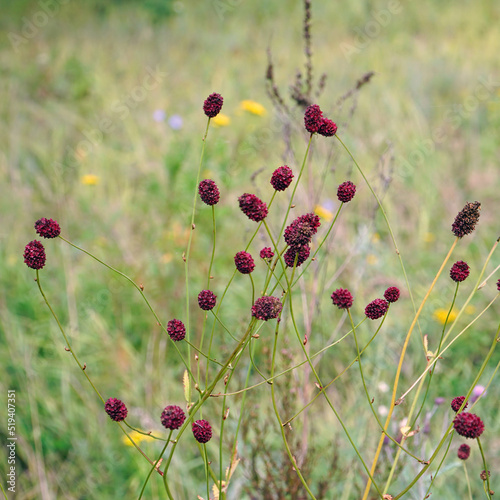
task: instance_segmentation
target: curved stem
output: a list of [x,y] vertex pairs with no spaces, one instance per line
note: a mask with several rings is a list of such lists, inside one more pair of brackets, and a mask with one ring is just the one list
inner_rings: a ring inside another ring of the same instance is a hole
[[[387,431],[395,406],[401,402],[401,399],[396,401],[397,390],[403,362],[410,338],[419,316],[438,279],[451,255],[457,243],[458,239],[456,237],[448,253],[423,299],[421,304],[415,315],[405,339],[396,372],[391,399],[391,403],[384,427],[375,455],[370,472],[373,476],[383,444],[385,434]],[[366,500],[368,496],[371,484],[371,479],[367,483],[362,500]]]
[[170,430],[168,437],[164,446],[161,452],[160,451],[159,457],[150,470],[146,478],[140,493],[138,500],[141,500],[148,482],[152,473],[155,469],[156,468],[158,468],[159,462],[165,451],[170,441],[173,430]]

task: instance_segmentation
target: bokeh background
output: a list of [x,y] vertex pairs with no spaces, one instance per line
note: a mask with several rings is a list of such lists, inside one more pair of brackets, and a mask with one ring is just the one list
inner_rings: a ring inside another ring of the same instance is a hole
[[[266,0],[146,1],[0,1],[0,204],[3,223],[0,232],[0,357],[2,398],[10,388],[17,392],[18,499],[95,499],[136,498],[148,471],[147,463],[124,440],[70,357],[22,257],[24,245],[35,237],[33,222],[42,216],[59,220],[65,236],[143,284],[152,304],[167,321],[184,303],[182,252],[186,247],[191,206],[206,119],[200,107],[211,91],[224,95],[223,115],[210,130],[202,176],[216,179],[224,195],[218,211],[218,286],[232,275],[232,255],[243,247],[252,227],[237,218],[236,198],[246,190],[269,198],[268,176],[285,161],[297,170],[307,143],[301,127],[303,109],[291,100],[289,91],[298,69],[304,73],[303,2]],[[464,283],[462,304],[499,233],[500,87],[500,4],[487,0],[318,2],[313,0],[311,30],[315,86],[324,72],[327,76],[318,103],[339,125],[339,136],[346,142],[382,199],[398,241],[416,302],[421,299],[452,242],[451,222],[467,200],[483,203],[477,233],[461,241],[453,257],[471,264],[471,283]],[[42,273],[46,291],[101,393],[127,400],[131,423],[143,429],[160,431],[159,415],[166,404],[183,402],[182,367],[138,296],[123,280],[58,240],[46,243],[48,262]],[[373,199],[346,153],[333,141],[317,144],[299,200],[305,211],[316,210],[328,222],[338,184],[351,177],[358,185],[359,204],[345,215],[329,255],[330,268],[322,285],[328,292],[341,285],[355,289],[359,300],[357,314],[390,283],[406,288],[386,227]],[[288,465],[276,430],[271,407],[261,402],[269,391],[264,387],[248,398],[249,416],[239,441],[240,461],[229,498],[294,498],[286,486]],[[358,498],[364,479],[337,423],[320,405],[298,427],[313,426],[297,442],[307,441],[311,459],[304,466],[324,498]],[[498,309],[491,308],[444,360],[424,410],[439,432],[451,418],[448,407],[433,404],[436,397],[449,399],[466,391],[489,347],[498,323]],[[373,390],[384,400],[412,308],[407,291],[399,313],[387,323],[387,337],[375,347],[368,363]],[[335,394],[350,426],[371,458],[378,434],[353,408],[364,396],[355,376],[339,386]],[[173,466],[175,498],[203,496],[203,463],[196,448],[186,446]],[[442,277],[420,323],[422,333],[436,339],[453,296],[453,284]],[[210,212],[200,210],[193,253],[193,290],[202,286],[211,244]],[[498,384],[493,383],[478,407],[487,426],[485,445],[490,461],[499,458]],[[461,466],[452,450],[434,490],[439,498],[464,498],[465,486]],[[273,61],[275,81],[289,107],[292,150],[285,144],[283,127],[265,84],[269,50]],[[309,310],[319,346],[331,336],[340,316],[319,317],[319,308]],[[464,326],[495,296],[496,272],[461,319]],[[283,387],[283,411],[303,396],[300,376]],[[404,370],[409,379],[425,366],[418,337]],[[333,377],[352,355],[353,351],[337,353],[323,375]],[[232,306],[245,305],[246,281],[235,285]],[[475,495],[480,493],[478,449],[471,466]],[[147,498],[163,498],[161,483],[154,478]],[[283,347],[283,366],[294,359],[294,345]],[[431,449],[432,433],[418,443],[423,456]],[[418,470],[414,464],[398,471],[403,481]],[[497,352],[483,377],[486,384],[499,360]],[[428,484],[423,482],[409,498],[422,498]],[[145,440],[140,443],[153,456],[158,446]],[[500,262],[496,253],[485,272],[487,276]],[[357,81],[373,71],[370,81],[356,90]],[[269,354],[264,347],[258,353],[264,366]],[[500,490],[500,481],[493,475],[492,490]],[[7,460],[0,459],[3,483]],[[228,316],[237,331],[238,315]]]

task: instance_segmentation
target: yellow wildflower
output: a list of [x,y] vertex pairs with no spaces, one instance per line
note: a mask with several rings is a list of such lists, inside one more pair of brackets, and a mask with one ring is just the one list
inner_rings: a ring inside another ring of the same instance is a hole
[[435,236],[434,234],[430,232],[426,232],[424,235],[424,242],[427,243],[431,243],[435,241]]
[[[449,309],[439,308],[434,311],[434,312],[433,316],[436,321],[442,324],[445,324],[446,319],[448,315]],[[448,323],[452,322],[456,319],[457,315],[457,311],[453,310],[449,313]]]
[[476,310],[476,307],[472,305],[468,305],[465,309],[465,313],[469,315],[471,315],[475,314]]
[[240,109],[247,111],[255,115],[262,116],[266,114],[267,112],[263,105],[255,101],[251,100],[243,100],[240,104]]
[[378,258],[373,254],[368,254],[366,258],[367,263],[370,265],[374,265],[378,262]]
[[331,211],[322,206],[318,205],[316,205],[314,209],[314,213],[328,222],[329,222],[333,219],[334,215]]
[[[129,432],[129,435],[132,440],[138,445],[143,441],[152,439],[154,439],[149,436],[140,433],[134,430]],[[129,439],[125,434],[122,438],[123,443],[128,446],[133,446]]]
[[229,116],[222,113],[219,113],[218,115],[213,118],[211,118],[211,121],[214,125],[219,126],[227,126],[230,124],[231,120]]
[[82,184],[91,186],[96,185],[99,183],[99,178],[97,175],[91,174],[86,174],[88,175],[83,175],[80,180]]

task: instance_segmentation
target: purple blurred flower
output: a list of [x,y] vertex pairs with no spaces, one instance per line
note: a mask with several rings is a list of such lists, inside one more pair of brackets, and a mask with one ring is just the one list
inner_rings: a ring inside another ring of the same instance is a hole
[[470,401],[473,403],[481,396],[486,394],[486,390],[484,386],[482,385],[476,385],[474,388],[470,397]]
[[166,118],[166,114],[164,110],[162,109],[156,109],[153,113],[153,117],[154,121],[159,122],[163,122],[165,119]]
[[180,130],[183,126],[183,120],[181,116],[177,114],[173,114],[168,120],[168,123],[170,127],[174,130]]

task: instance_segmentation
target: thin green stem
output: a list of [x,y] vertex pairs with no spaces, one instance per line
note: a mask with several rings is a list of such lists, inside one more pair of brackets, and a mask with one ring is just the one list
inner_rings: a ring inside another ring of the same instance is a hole
[[428,498],[430,496],[429,494],[431,489],[446,458],[448,454],[451,444],[453,435],[451,433],[448,443],[448,445],[442,457],[434,474],[432,474],[432,478],[430,482],[429,486],[424,497],[424,498]]
[[140,493],[138,500],[141,500],[145,491],[145,489],[153,471],[158,468],[159,462],[165,451],[171,438],[173,430],[170,430],[168,437],[164,446],[161,451],[157,460],[152,467],[149,472],[145,480]]
[[468,474],[466,463],[466,460],[463,460],[464,473],[466,480],[467,486],[468,488],[469,500],[473,500],[472,498],[472,494],[470,480]]
[[[382,434],[372,463],[371,472],[372,476],[374,474],[375,470],[389,424],[395,407],[402,399],[396,400],[397,390],[403,362],[410,339],[414,328],[417,323],[420,314],[437,281],[452,253],[457,243],[458,239],[456,237],[449,251],[435,277],[422,301],[420,306],[416,313],[406,336],[398,364],[394,381],[391,399],[391,403]],[[368,480],[362,500],[366,500],[370,491],[371,481]]]
[[[316,498],[310,489],[305,479],[302,474],[298,465],[292,453],[285,433],[285,429],[282,422],[276,402],[275,385],[273,382],[271,385],[271,392],[273,408],[277,419],[285,448],[290,461],[302,484],[312,499]],[[271,366],[271,376],[273,376],[275,368],[279,326],[279,319],[276,327]]]
[[38,268],[36,271],[36,281],[40,292],[45,302],[56,322],[65,340],[66,344],[65,349],[69,351],[84,375],[92,387],[103,403],[105,403],[104,399],[100,393],[91,380],[86,371],[86,365],[82,365],[74,351],[71,346],[71,344],[58,317],[51,306],[42,288],[41,283],[40,276]]
[[[198,194],[198,187],[200,179],[202,165],[205,151],[206,139],[208,134],[210,123],[210,116],[207,121],[206,129],[202,141],[203,141],[198,169],[196,177],[195,190],[193,198],[190,228],[189,236],[187,246],[183,258],[185,265],[185,275],[186,317],[186,337],[189,342],[191,340],[190,317],[189,268],[190,254],[194,228],[195,230],[195,222],[196,206]],[[191,371],[191,357],[190,344],[188,344],[188,354],[187,352],[188,363],[186,366],[193,380],[194,380]],[[188,395],[191,399],[191,394]]]
[[[151,312],[160,328],[168,335],[167,329],[166,329],[145,295],[141,286],[136,284],[129,276],[109,265],[88,251],[59,235],[60,240],[61,239],[74,248],[84,253],[92,258],[113,272],[121,276],[137,289]],[[179,356],[179,357],[185,366],[193,380],[195,380],[190,368],[175,342],[171,341]],[[187,325],[185,330],[189,331]],[[188,345],[188,351],[189,349],[189,343]]]

